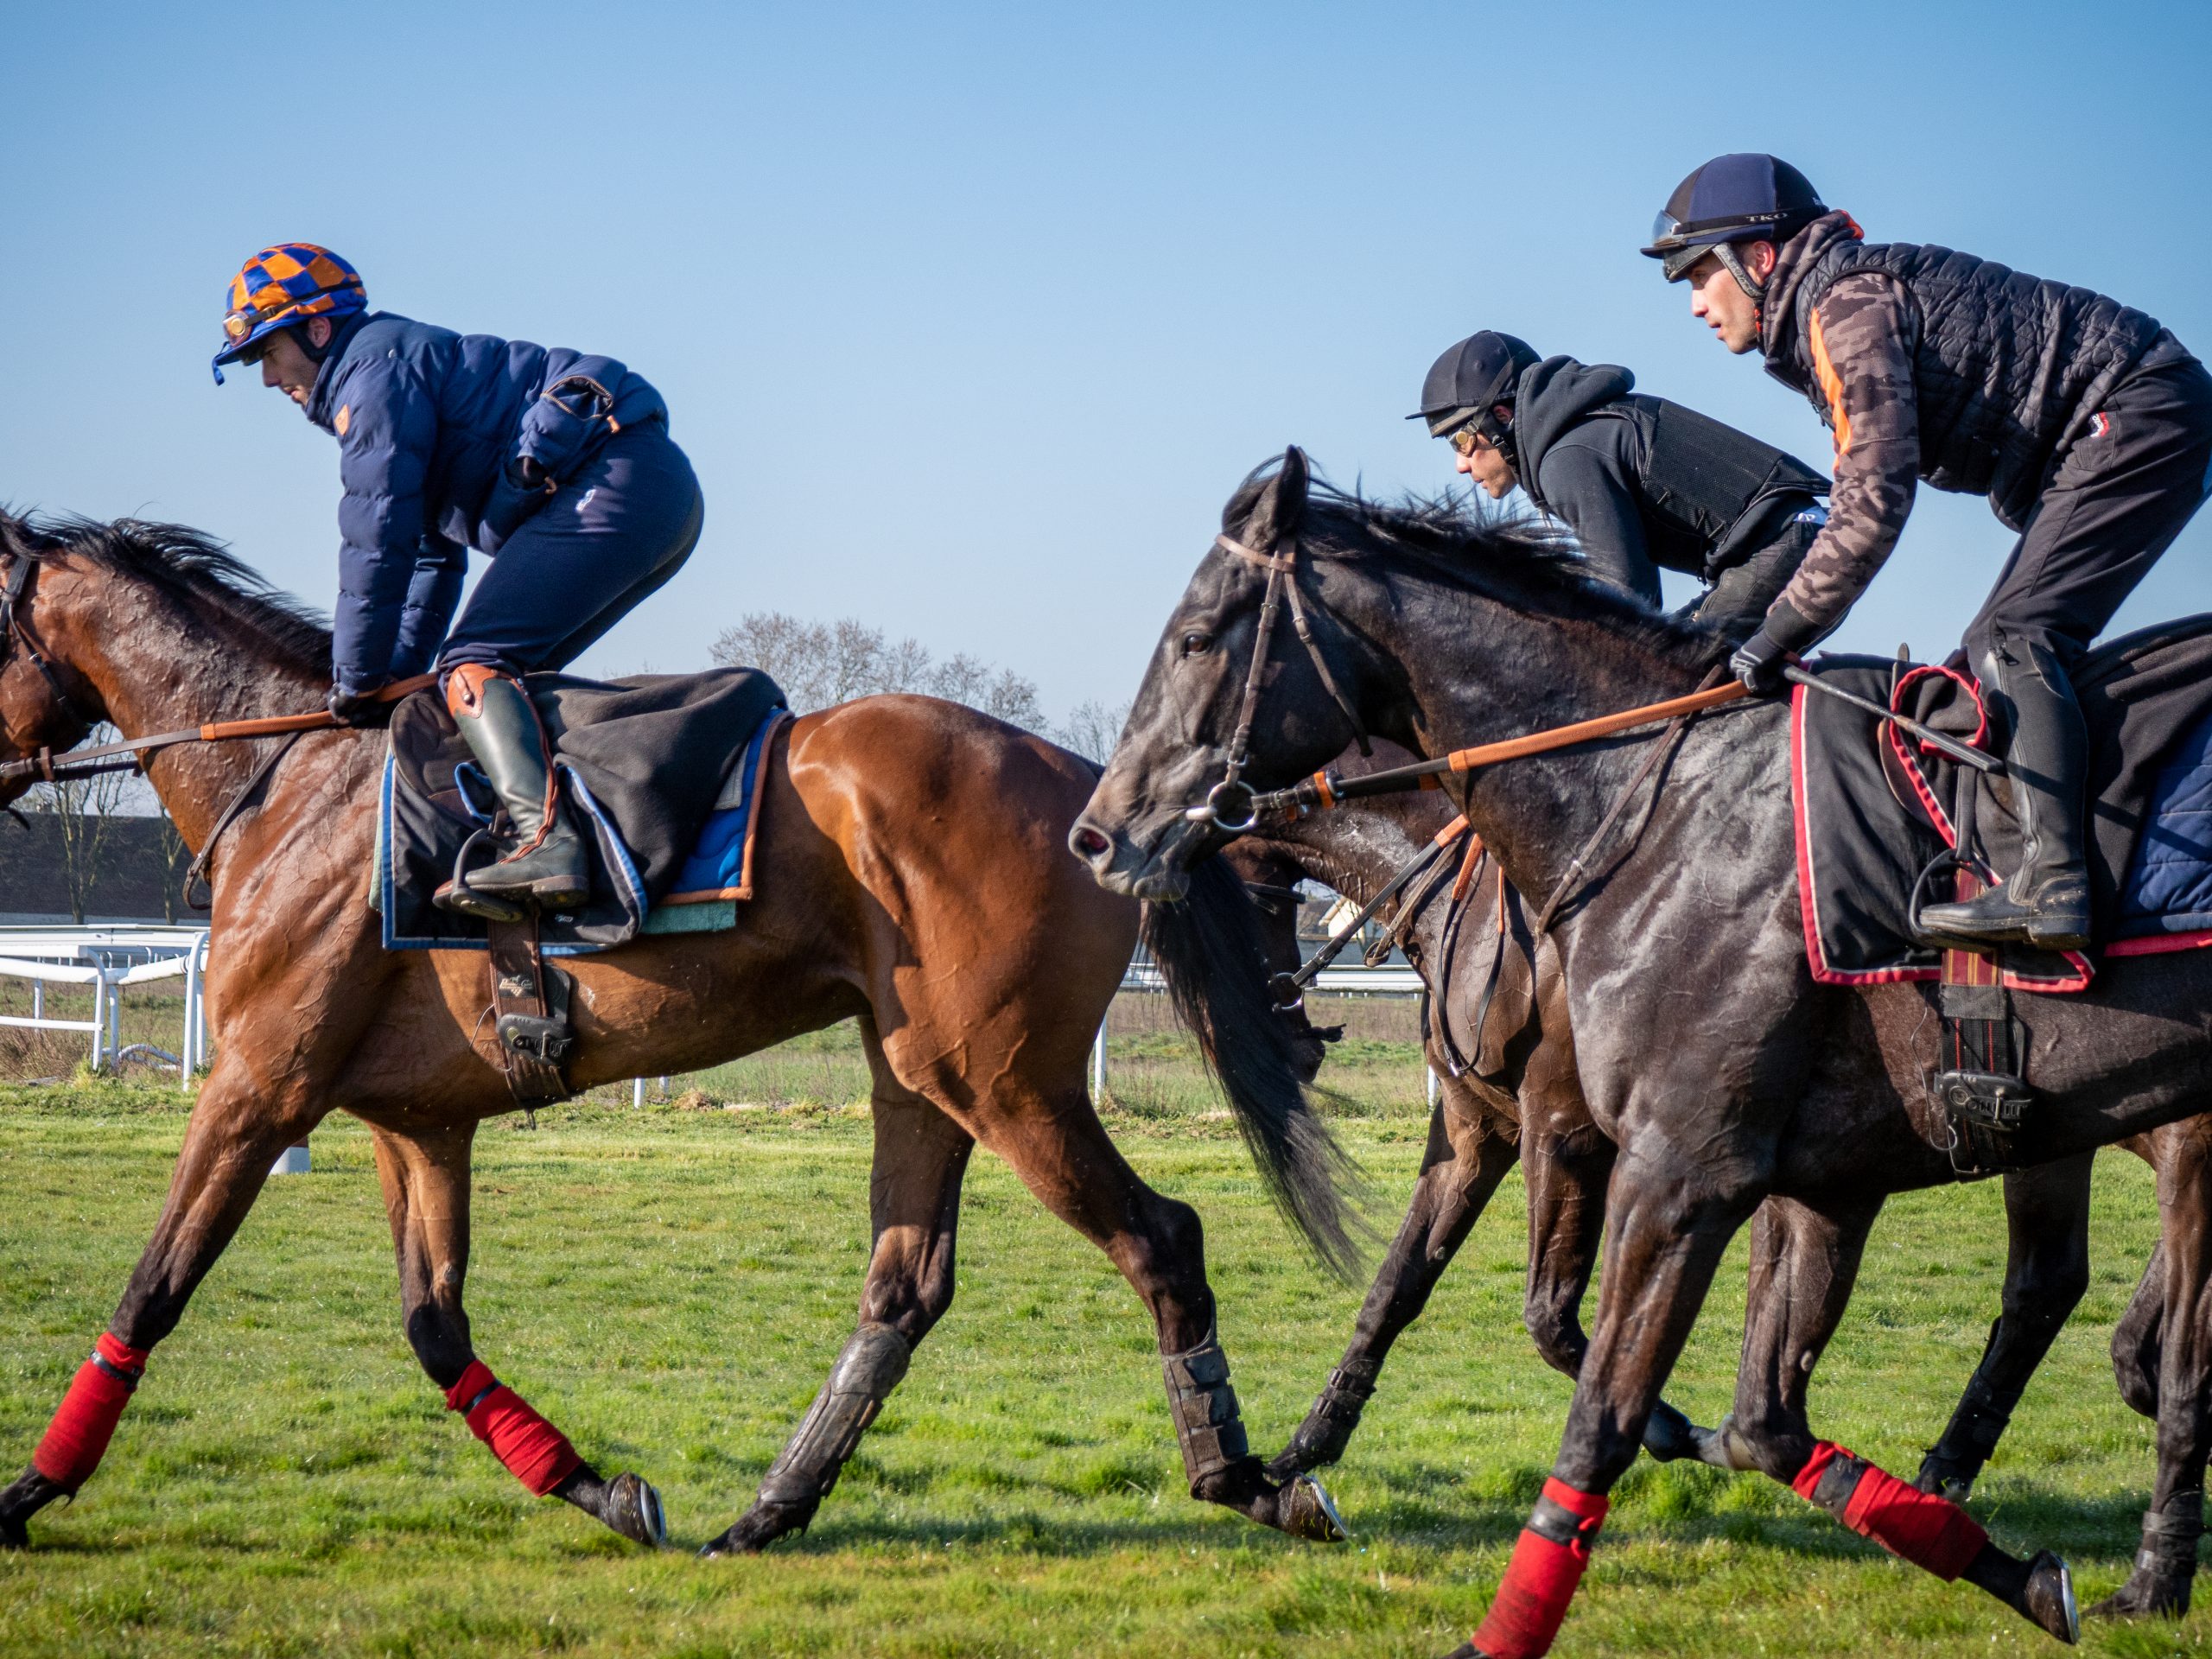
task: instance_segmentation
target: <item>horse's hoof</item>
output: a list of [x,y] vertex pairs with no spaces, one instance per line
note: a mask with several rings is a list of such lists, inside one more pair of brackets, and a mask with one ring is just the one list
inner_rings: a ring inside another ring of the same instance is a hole
[[0,1549],[13,1550],[28,1549],[29,1543],[27,1524],[12,1516],[0,1515]]
[[758,1500],[734,1526],[697,1552],[702,1558],[757,1554],[779,1538],[806,1529],[818,1505],[812,1503],[781,1503]]
[[615,1532],[634,1542],[652,1549],[664,1548],[668,1540],[662,1503],[655,1488],[633,1472],[623,1472],[608,1483],[601,1518]]
[[1643,1437],[1643,1448],[1656,1460],[1663,1463],[1698,1456],[1700,1431],[1682,1413],[1662,1400],[1653,1406]]
[[2039,1551],[2029,1564],[2028,1577],[2017,1605],[2024,1617],[2056,1638],[2070,1645],[2079,1642],[2080,1616],[2069,1569],[2064,1560],[2049,1550]]
[[1351,1535],[1325,1488],[1310,1474],[1300,1473],[1283,1487],[1280,1509],[1280,1529],[1288,1535],[1315,1542],[1335,1543],[1347,1541]]
[[2139,1568],[2118,1591],[2088,1610],[2087,1616],[2093,1618],[2123,1618],[2145,1617],[2179,1618],[2189,1611],[2191,1596],[2191,1579],[2187,1575],[2147,1573]]

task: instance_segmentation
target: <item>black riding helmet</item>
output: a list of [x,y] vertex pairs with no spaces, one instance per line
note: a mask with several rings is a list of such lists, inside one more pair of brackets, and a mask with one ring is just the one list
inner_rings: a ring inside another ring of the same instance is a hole
[[[1433,436],[1447,438],[1469,424],[1512,461],[1510,410],[1520,374],[1540,360],[1537,352],[1516,336],[1485,330],[1460,341],[1446,351],[1429,369],[1422,388],[1421,410],[1406,418],[1425,420]],[[1502,419],[1497,410],[1505,405],[1507,412]]]
[[1667,281],[1680,282],[1707,251],[1718,257],[1751,299],[1762,298],[1764,286],[1751,278],[1732,245],[1739,241],[1766,240],[1779,245],[1828,210],[1806,177],[1791,165],[1769,154],[1747,153],[1720,156],[1696,168],[1680,183],[1654,221],[1651,242],[1639,251],[1661,261]]

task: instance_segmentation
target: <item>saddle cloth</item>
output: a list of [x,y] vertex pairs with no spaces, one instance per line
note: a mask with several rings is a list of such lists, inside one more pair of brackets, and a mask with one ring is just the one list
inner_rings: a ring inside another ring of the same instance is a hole
[[[2074,676],[2090,737],[2088,862],[2097,944],[2088,956],[2009,950],[2003,953],[2004,983],[2014,988],[2059,993],[2085,988],[2094,971],[2092,957],[2149,954],[2212,944],[2212,616],[2196,616],[2127,635],[2093,650]],[[1800,686],[1792,694],[1793,798],[1801,903],[1808,964],[1817,982],[1840,985],[1938,979],[1941,953],[1914,943],[1909,920],[1915,885],[1933,860],[1956,844],[1961,781],[1977,775],[1871,715]],[[1987,735],[1976,683],[1955,668],[1840,655],[1811,664],[1822,679],[1977,745]],[[1986,883],[2016,868],[2019,841],[2007,782],[1985,779],[1978,787],[1973,868]],[[1951,897],[1947,877],[1920,895],[1923,904]]]
[[[613,948],[643,932],[704,931],[735,925],[735,901],[750,897],[759,784],[775,728],[785,715],[781,689],[759,671],[734,669],[685,676],[639,676],[604,683],[554,673],[524,679],[553,743],[565,804],[594,851],[591,898],[577,911],[541,916],[540,937],[544,955],[573,955]],[[470,836],[485,826],[491,793],[435,689],[406,697],[394,713],[380,793],[372,893],[386,949],[480,949],[488,944],[483,922],[437,909],[430,900]],[[481,846],[471,856],[473,868],[491,856]]]

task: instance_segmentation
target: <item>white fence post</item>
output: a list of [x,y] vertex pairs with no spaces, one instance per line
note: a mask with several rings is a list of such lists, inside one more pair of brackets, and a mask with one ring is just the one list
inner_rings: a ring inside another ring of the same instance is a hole
[[1427,1103],[1433,1109],[1438,1103],[1440,1092],[1440,1079],[1433,1067],[1427,1071],[1426,1094]]
[[632,1109],[642,1109],[645,1103],[645,1083],[644,1077],[640,1077],[633,1079]]
[[1107,1025],[1103,1020],[1094,1040],[1090,1059],[1090,1092],[1094,1105],[1105,1098],[1107,1082]]

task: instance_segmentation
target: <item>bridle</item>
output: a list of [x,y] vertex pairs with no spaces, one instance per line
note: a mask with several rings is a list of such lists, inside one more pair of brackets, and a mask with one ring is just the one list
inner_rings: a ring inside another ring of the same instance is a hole
[[[98,721],[81,708],[65,687],[45,646],[31,626],[27,614],[29,593],[39,562],[25,552],[13,551],[0,555],[8,560],[6,575],[0,579],[0,669],[3,669],[17,650],[37,668],[51,690],[62,714],[79,727],[80,734],[98,725]],[[37,754],[39,773],[46,781],[54,781],[52,751],[42,746]]]
[[1369,734],[1354,705],[1342,690],[1312,629],[1299,581],[1297,542],[1294,537],[1287,552],[1260,552],[1224,533],[1217,537],[1215,545],[1224,552],[1268,571],[1258,623],[1252,660],[1243,691],[1239,713],[1221,781],[1209,791],[1204,804],[1186,810],[1185,818],[1236,836],[1250,830],[1257,822],[1256,794],[1243,779],[1277,619],[1287,594],[1295,631],[1325,688],[1350,723],[1362,756],[1371,753]]

